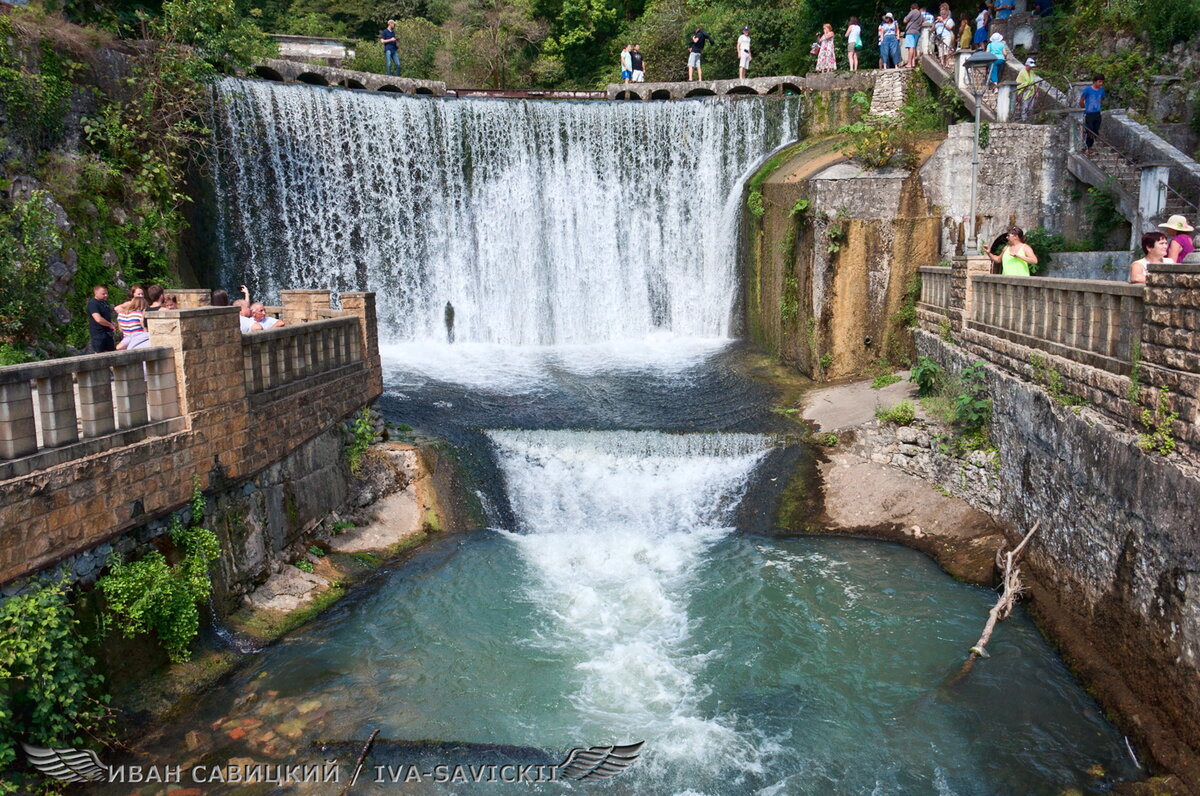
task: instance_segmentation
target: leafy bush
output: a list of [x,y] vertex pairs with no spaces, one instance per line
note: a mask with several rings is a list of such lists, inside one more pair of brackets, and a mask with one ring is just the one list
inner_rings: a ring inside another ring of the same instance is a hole
[[991,422],[992,404],[988,391],[984,366],[980,362],[963,369],[959,377],[961,391],[954,397],[955,423],[962,431],[970,433],[983,431]]
[[62,241],[54,222],[53,215],[46,203],[49,195],[37,190],[28,200],[16,203],[9,212],[0,208],[0,343],[18,349],[32,342],[47,325],[47,317],[45,294],[50,282],[49,259],[61,249]]
[[917,385],[919,398],[933,395],[939,388],[944,380],[944,371],[938,363],[927,357],[921,355],[911,370],[910,381]]
[[839,128],[838,133],[850,137],[843,154],[857,161],[867,168],[881,168],[892,166],[903,168],[912,168],[916,162],[912,136],[900,119],[893,117],[870,117]]
[[315,567],[313,563],[306,559],[296,561],[295,566],[302,571],[310,574],[315,571]]
[[157,549],[138,561],[126,563],[118,554],[110,564],[110,573],[99,580],[96,585],[106,598],[108,613],[120,620],[121,632],[127,637],[153,631],[173,662],[187,660],[190,646],[199,629],[198,605],[206,601],[211,593],[210,565],[220,554],[220,545],[214,533],[199,526],[204,516],[204,500],[197,485],[193,494],[191,523],[186,527],[173,517],[170,534],[173,543],[183,559],[173,567]]
[[351,438],[346,450],[347,459],[351,474],[357,477],[361,475],[364,458],[367,451],[376,438],[369,407],[364,407],[358,414],[350,428]]
[[1158,397],[1153,410],[1143,408],[1141,420],[1146,432],[1140,434],[1138,443],[1142,450],[1148,453],[1155,452],[1166,457],[1176,450],[1176,442],[1172,430],[1172,425],[1178,418],[1178,413],[1170,410],[1169,389],[1165,386],[1160,388]]
[[67,599],[68,582],[65,577],[56,582],[43,584],[24,594],[7,600],[0,607],[0,676],[3,680],[5,697],[0,704],[0,772],[0,793],[30,793],[33,789],[9,769],[17,759],[18,740],[45,747],[84,746],[86,736],[94,737],[107,723],[106,697],[101,693],[102,678],[92,670],[94,662],[84,651],[89,640],[81,633],[73,607]]
[[882,421],[899,426],[906,426],[911,424],[915,419],[915,407],[909,400],[904,400],[891,408],[877,407],[875,411],[875,416]]
[[902,377],[897,374],[887,374],[876,377],[871,384],[872,389],[878,390],[900,381]]
[[765,213],[763,194],[758,190],[752,190],[748,195],[746,203],[748,209],[755,219],[761,219]]

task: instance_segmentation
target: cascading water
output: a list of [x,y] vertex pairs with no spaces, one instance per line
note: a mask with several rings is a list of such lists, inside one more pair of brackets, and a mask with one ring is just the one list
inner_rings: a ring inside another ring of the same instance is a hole
[[492,431],[488,435],[497,450],[507,493],[521,525],[519,533],[508,535],[530,567],[529,595],[550,622],[539,643],[553,654],[565,651],[575,656],[577,677],[569,695],[583,731],[611,738],[649,741],[651,759],[675,765],[687,761],[712,768],[756,766],[763,750],[737,732],[727,718],[706,716],[699,703],[709,693],[701,671],[711,651],[692,638],[688,608],[699,565],[712,545],[732,532],[731,515],[753,471],[772,443],[764,436],[746,434],[680,435],[647,432]]
[[689,337],[728,337],[737,289],[734,264],[740,180],[755,162],[798,134],[798,99],[642,103],[438,100],[227,79],[216,85],[214,188],[217,200],[222,280],[230,286],[246,280],[268,297],[287,287],[377,291],[381,336],[396,341],[447,340],[449,325],[457,342],[556,345],[642,338],[658,329]]

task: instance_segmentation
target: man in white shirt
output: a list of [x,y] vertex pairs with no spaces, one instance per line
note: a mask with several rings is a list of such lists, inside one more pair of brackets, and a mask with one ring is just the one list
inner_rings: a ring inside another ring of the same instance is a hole
[[239,308],[239,318],[240,330],[244,333],[251,331],[251,327],[254,322],[250,307],[250,301],[246,298],[234,300],[231,305]]
[[752,59],[751,51],[750,28],[746,26],[743,27],[741,36],[737,39],[737,50],[739,62],[739,79],[745,79],[747,70]]
[[251,331],[265,330],[286,325],[283,321],[267,315],[264,305],[260,303],[254,303],[250,308],[252,318]]

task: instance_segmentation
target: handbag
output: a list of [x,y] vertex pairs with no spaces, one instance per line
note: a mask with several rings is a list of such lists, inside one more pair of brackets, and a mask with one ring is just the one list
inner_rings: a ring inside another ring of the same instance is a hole
[[820,50],[820,43],[814,43],[810,50],[810,55],[818,55]]
[[862,49],[863,45],[862,41],[861,36],[858,36],[855,41],[855,49]]

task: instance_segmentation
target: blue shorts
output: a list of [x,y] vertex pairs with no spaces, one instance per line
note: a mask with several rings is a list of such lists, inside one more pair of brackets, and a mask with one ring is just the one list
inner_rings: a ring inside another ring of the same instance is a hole
[[632,76],[632,72],[629,70],[622,70],[621,75],[621,80],[630,79]]
[[905,49],[915,49],[917,45],[918,41],[918,34],[905,34]]

